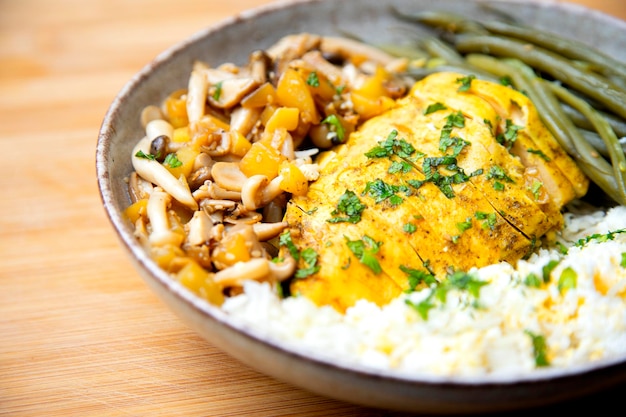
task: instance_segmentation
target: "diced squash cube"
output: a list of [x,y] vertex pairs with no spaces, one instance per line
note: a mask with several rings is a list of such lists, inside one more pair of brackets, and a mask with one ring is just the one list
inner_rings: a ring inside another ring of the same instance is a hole
[[174,129],[174,132],[172,138],[171,138],[173,142],[180,143],[184,143],[189,141],[190,139],[190,131],[188,126],[182,126],[184,127],[179,127]]
[[222,267],[232,266],[234,264],[238,262],[244,262],[250,260],[251,257],[249,251],[244,235],[239,233],[232,233],[234,234],[226,235],[212,253],[212,260],[218,265]]
[[210,303],[218,306],[222,304],[224,300],[222,289],[218,284],[213,281],[211,274],[194,261],[189,259],[185,266],[184,265],[176,275],[179,282],[184,286],[193,292],[199,295]]
[[199,155],[200,151],[190,146],[185,146],[178,150],[174,153],[175,157],[167,157],[163,164],[174,176],[178,178],[182,175],[186,178],[190,175],[193,169],[195,158]]
[[264,175],[270,180],[277,177],[280,163],[286,159],[278,150],[264,141],[260,141],[252,144],[250,149],[242,158],[240,162],[240,170],[248,177],[255,175]]
[[125,209],[124,213],[127,218],[134,224],[142,216],[147,215],[147,207],[148,199],[144,198],[137,201]]
[[242,157],[248,152],[252,145],[250,141],[244,136],[240,132],[234,131],[230,131],[231,144],[230,149],[231,153],[237,156]]
[[374,75],[367,78],[363,84],[358,88],[352,91],[364,97],[374,100],[382,96],[386,96],[387,93],[383,85],[385,81],[389,79],[389,74],[382,66],[378,66]]
[[265,130],[269,132],[273,132],[279,128],[283,128],[288,131],[294,130],[298,127],[299,119],[299,109],[294,107],[281,107],[275,110],[265,125]]
[[151,258],[156,262],[159,267],[169,272],[172,264],[174,260],[185,256],[183,250],[179,247],[175,245],[163,245],[161,246],[150,246],[150,252]]
[[308,190],[308,181],[302,172],[293,162],[285,161],[280,165],[279,174],[281,175],[282,179],[280,183],[280,188],[286,192],[292,193],[294,195],[305,195]]
[[392,98],[385,96],[380,96],[373,99],[367,96],[354,92],[350,93],[354,111],[360,115],[363,121],[381,114],[385,111],[395,106],[395,102]]
[[319,123],[319,116],[312,94],[305,81],[295,69],[287,68],[283,73],[279,79],[276,90],[276,92],[279,104],[286,107],[297,107],[300,111],[301,120],[305,123],[311,122],[314,123]]
[[272,84],[268,82],[266,82],[250,93],[242,99],[241,104],[243,107],[250,108],[258,108],[266,106],[277,102],[276,90]]
[[186,100],[186,90],[178,90],[169,95],[164,102],[165,111],[169,121],[174,128],[182,127],[188,125],[189,122],[187,113]]

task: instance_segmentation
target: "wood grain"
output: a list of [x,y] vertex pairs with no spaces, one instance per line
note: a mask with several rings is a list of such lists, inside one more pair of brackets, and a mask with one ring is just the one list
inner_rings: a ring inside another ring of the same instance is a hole
[[[132,267],[105,216],[96,186],[94,160],[98,128],[110,102],[130,77],[164,49],[215,22],[249,8],[264,4],[265,0],[196,1],[132,0],[22,0],[0,2],[0,148],[2,152],[0,183],[0,261],[0,415],[17,416],[389,416],[401,414],[365,408],[314,395],[255,372],[224,354],[189,330],[150,291]],[[560,413],[591,404],[608,404],[625,386],[558,407]],[[577,1],[626,19],[626,9],[622,0]]]

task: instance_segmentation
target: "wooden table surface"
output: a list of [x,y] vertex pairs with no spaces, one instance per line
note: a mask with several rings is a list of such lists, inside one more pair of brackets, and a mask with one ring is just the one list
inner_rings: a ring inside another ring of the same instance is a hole
[[[212,23],[269,1],[265,0],[92,0],[0,0],[0,188],[5,194],[0,203],[0,415],[19,416],[375,416],[401,415],[324,398],[261,375],[221,352],[187,328],[145,285],[126,257],[101,206],[95,178],[95,145],[100,124],[109,104],[128,79],[159,52]],[[586,404],[602,407],[625,390],[626,385],[544,411],[576,409]],[[626,4],[621,0],[577,1],[626,20]]]

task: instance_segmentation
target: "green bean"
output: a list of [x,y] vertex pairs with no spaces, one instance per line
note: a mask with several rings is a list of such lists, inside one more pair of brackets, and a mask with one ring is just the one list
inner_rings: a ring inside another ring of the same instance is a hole
[[561,37],[555,34],[528,27],[496,21],[486,21],[481,23],[483,27],[493,34],[506,36],[524,41],[561,55],[566,58],[577,60],[591,64],[593,70],[599,72],[605,76],[618,75],[622,77],[626,77],[626,65],[610,56],[590,47],[583,43]]
[[[605,143],[611,160],[615,176],[617,180],[618,184],[626,185],[626,157],[617,137],[610,125],[597,111],[584,100],[577,97],[561,86],[554,83],[543,81],[544,85],[548,86],[557,97],[583,114],[592,124]],[[626,202],[626,186],[618,191],[622,192],[621,198]]]
[[[563,103],[562,106],[563,110],[568,117],[573,121],[575,125],[582,129],[593,129],[593,126],[585,116],[567,104]],[[608,113],[597,110],[608,122],[616,134],[620,137],[626,137],[626,122]]]
[[605,78],[593,73],[582,71],[574,66],[566,59],[554,53],[539,47],[530,46],[526,43],[508,38],[479,35],[458,35],[455,40],[456,49],[462,53],[480,53],[515,58],[536,69],[549,74],[554,78],[570,86],[584,94],[600,102],[617,115],[626,118],[626,93]]
[[489,34],[504,36],[520,40],[538,46],[567,58],[584,62],[592,69],[608,77],[616,75],[618,80],[626,77],[626,64],[581,42],[565,38],[553,33],[515,23],[508,19],[511,23],[504,22],[500,20],[472,20],[460,15],[443,12],[422,12],[410,15],[395,11],[396,15],[402,19],[442,29],[452,33]]
[[583,172],[610,197],[620,204],[626,204],[626,186],[611,175],[613,168],[607,161],[600,157],[599,153],[587,142],[578,129],[564,114],[555,96],[547,88],[543,88],[536,78],[528,75],[529,69],[521,70],[510,65],[501,60],[485,55],[471,54],[466,57],[468,63],[492,72],[501,77],[509,75],[517,89],[526,93],[534,104],[546,125],[560,144],[576,161]]
[[400,19],[412,23],[420,23],[432,27],[436,27],[452,33],[467,33],[486,34],[488,33],[481,25],[476,22],[469,20],[463,16],[446,12],[432,11],[425,11],[413,14],[407,14],[402,12],[392,6],[391,10],[394,15]]
[[[610,158],[607,147],[604,141],[596,131],[591,131],[583,128],[579,128],[579,130],[584,137],[586,141],[590,143],[599,153],[605,157]],[[626,152],[626,143],[619,141],[623,152]]]

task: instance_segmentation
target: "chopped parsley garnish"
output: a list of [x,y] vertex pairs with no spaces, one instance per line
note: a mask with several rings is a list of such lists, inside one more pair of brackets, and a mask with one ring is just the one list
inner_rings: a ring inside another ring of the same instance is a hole
[[473,296],[478,299],[480,290],[483,286],[488,284],[487,282],[479,280],[473,275],[469,273],[462,271],[456,271],[446,277],[448,278],[447,282],[453,287],[462,290],[466,290]]
[[303,264],[303,266],[298,268],[295,274],[295,278],[303,278],[313,274],[319,271],[320,267],[317,262],[318,256],[317,252],[311,248],[307,248],[301,251],[294,245],[289,229],[279,236],[279,245],[286,247],[290,254],[299,264]]
[[[408,180],[407,183],[417,189],[427,182],[431,182],[439,188],[446,197],[453,198],[455,194],[452,188],[452,184],[458,184],[466,182],[472,177],[482,174],[482,169],[479,169],[468,175],[457,165],[457,159],[452,156],[445,156],[441,157],[430,157],[424,158],[422,165],[423,172],[425,176],[425,180]],[[445,175],[436,170],[437,166],[443,166],[453,173],[449,175]]]
[[470,143],[459,137],[454,137],[451,135],[454,128],[463,128],[465,125],[465,119],[461,111],[452,113],[447,116],[445,124],[441,132],[439,146],[440,150],[444,155],[451,146],[453,151],[452,156],[457,157],[466,145],[467,147]]
[[181,166],[182,162],[180,161],[175,153],[169,153],[164,160],[163,164],[168,166],[172,168],[176,168]]
[[156,160],[156,156],[149,153],[147,154],[141,150],[139,150],[135,155],[136,157],[144,159],[153,160],[153,161]]
[[428,271],[421,270],[410,268],[404,265],[400,265],[399,267],[407,276],[409,284],[409,288],[404,292],[411,292],[415,291],[418,286],[423,283],[429,286],[433,284],[437,284],[438,282],[433,274]]
[[506,119],[505,123],[506,125],[505,132],[497,135],[496,139],[499,143],[507,148],[509,151],[517,139],[518,131],[524,127],[513,124],[512,120]]
[[495,165],[490,167],[489,171],[486,176],[486,180],[494,179],[493,188],[498,191],[504,190],[504,186],[503,181],[509,183],[514,183],[514,180],[508,176],[502,167]]
[[410,158],[416,151],[414,147],[404,139],[398,139],[398,131],[394,129],[389,134],[385,140],[378,142],[378,145],[372,148],[364,154],[369,158],[379,158],[390,157],[395,155],[401,158]]
[[378,261],[375,256],[383,242],[377,242],[365,234],[362,239],[354,241],[345,236],[346,244],[350,250],[359,260],[363,264],[371,269],[376,274],[382,273],[382,269]]
[[500,77],[499,81],[501,85],[506,86],[513,86],[513,83],[511,77],[507,75]]
[[538,155],[541,158],[547,162],[550,162],[551,160],[545,153],[538,149],[533,149],[529,148],[528,147],[527,152]]
[[[434,276],[428,274],[420,273],[412,278],[417,281],[416,285],[421,282],[425,282],[430,285],[437,284],[436,287],[432,288],[430,293],[425,299],[418,303],[415,303],[408,299],[405,299],[405,303],[411,307],[425,320],[427,320],[429,311],[435,307],[435,299],[442,303],[445,303],[449,290],[455,289],[465,291],[477,300],[480,295],[480,288],[489,283],[485,281],[481,281],[471,274],[463,271],[456,271],[447,275],[447,279],[441,282],[437,281]],[[411,273],[409,277],[411,280]]]
[[529,189],[533,195],[535,200],[539,200],[541,189],[543,187],[543,183],[539,181],[534,181],[532,185],[531,185]]
[[459,231],[462,233],[472,227],[472,224],[471,217],[469,217],[465,220],[467,221],[457,223],[456,225]]
[[292,257],[298,262],[300,258],[300,251],[293,242],[289,230],[287,230],[279,236],[279,245],[286,247]]
[[295,274],[295,278],[304,278],[308,276],[316,273],[319,271],[320,267],[317,262],[318,260],[318,254],[314,249],[310,248],[305,248],[300,254],[302,263],[304,263],[304,267],[301,268],[299,267]]
[[621,267],[626,268],[626,252],[622,252],[621,254],[621,258],[620,265]]
[[213,92],[212,97],[215,101],[219,101],[222,91],[222,81],[219,82],[215,84],[215,88]]
[[415,224],[411,223],[405,223],[403,226],[403,231],[409,234],[410,234],[414,233],[417,229],[417,227]]
[[392,206],[396,206],[402,203],[404,199],[396,194],[400,192],[410,193],[408,187],[389,184],[380,179],[376,179],[375,181],[368,182],[363,192],[364,196],[366,194],[374,198],[376,203],[381,203],[387,199]]
[[405,161],[393,161],[390,166],[388,170],[390,174],[402,173],[406,173],[410,172],[413,168],[413,166],[409,163]]
[[530,287],[539,288],[541,287],[542,281],[540,277],[537,274],[533,273],[529,273],[524,279],[524,281],[523,281],[525,285]]
[[458,78],[457,77],[456,82],[460,84],[460,85],[457,91],[460,92],[464,92],[469,90],[471,86],[471,82],[476,78],[475,75],[467,75],[469,76]]
[[484,229],[488,228],[492,230],[493,230],[495,226],[497,223],[497,217],[496,213],[487,213],[479,211],[478,211],[474,213],[476,220],[482,221],[482,226]]
[[432,104],[430,104],[425,110],[423,115],[427,115],[438,111],[447,109],[447,108],[443,103],[437,102]]
[[317,73],[314,71],[312,71],[307,78],[306,83],[308,85],[314,87],[319,87],[319,79]]
[[552,260],[542,267],[542,276],[544,283],[548,283],[550,280],[550,275],[553,269],[558,265],[560,261],[556,260]]
[[566,267],[561,273],[557,286],[560,293],[563,293],[570,289],[576,288],[577,284],[577,274],[575,270],[570,267]]
[[337,115],[331,114],[324,119],[321,123],[329,124],[331,130],[335,135],[338,143],[343,143],[345,139],[345,130],[339,119]]
[[586,237],[578,240],[575,244],[575,246],[581,247],[592,241],[602,243],[614,239],[616,235],[622,233],[626,233],[626,229],[620,229],[613,231],[611,231],[605,234],[593,234]]
[[332,223],[346,222],[356,224],[361,220],[361,215],[366,207],[366,205],[362,203],[357,195],[352,190],[346,190],[340,197],[337,204],[336,209],[330,213],[334,216],[326,221]]
[[547,347],[545,337],[541,335],[538,335],[528,330],[524,332],[531,337],[533,348],[533,352],[535,360],[535,365],[538,367],[542,367],[549,366],[550,364],[547,358]]

